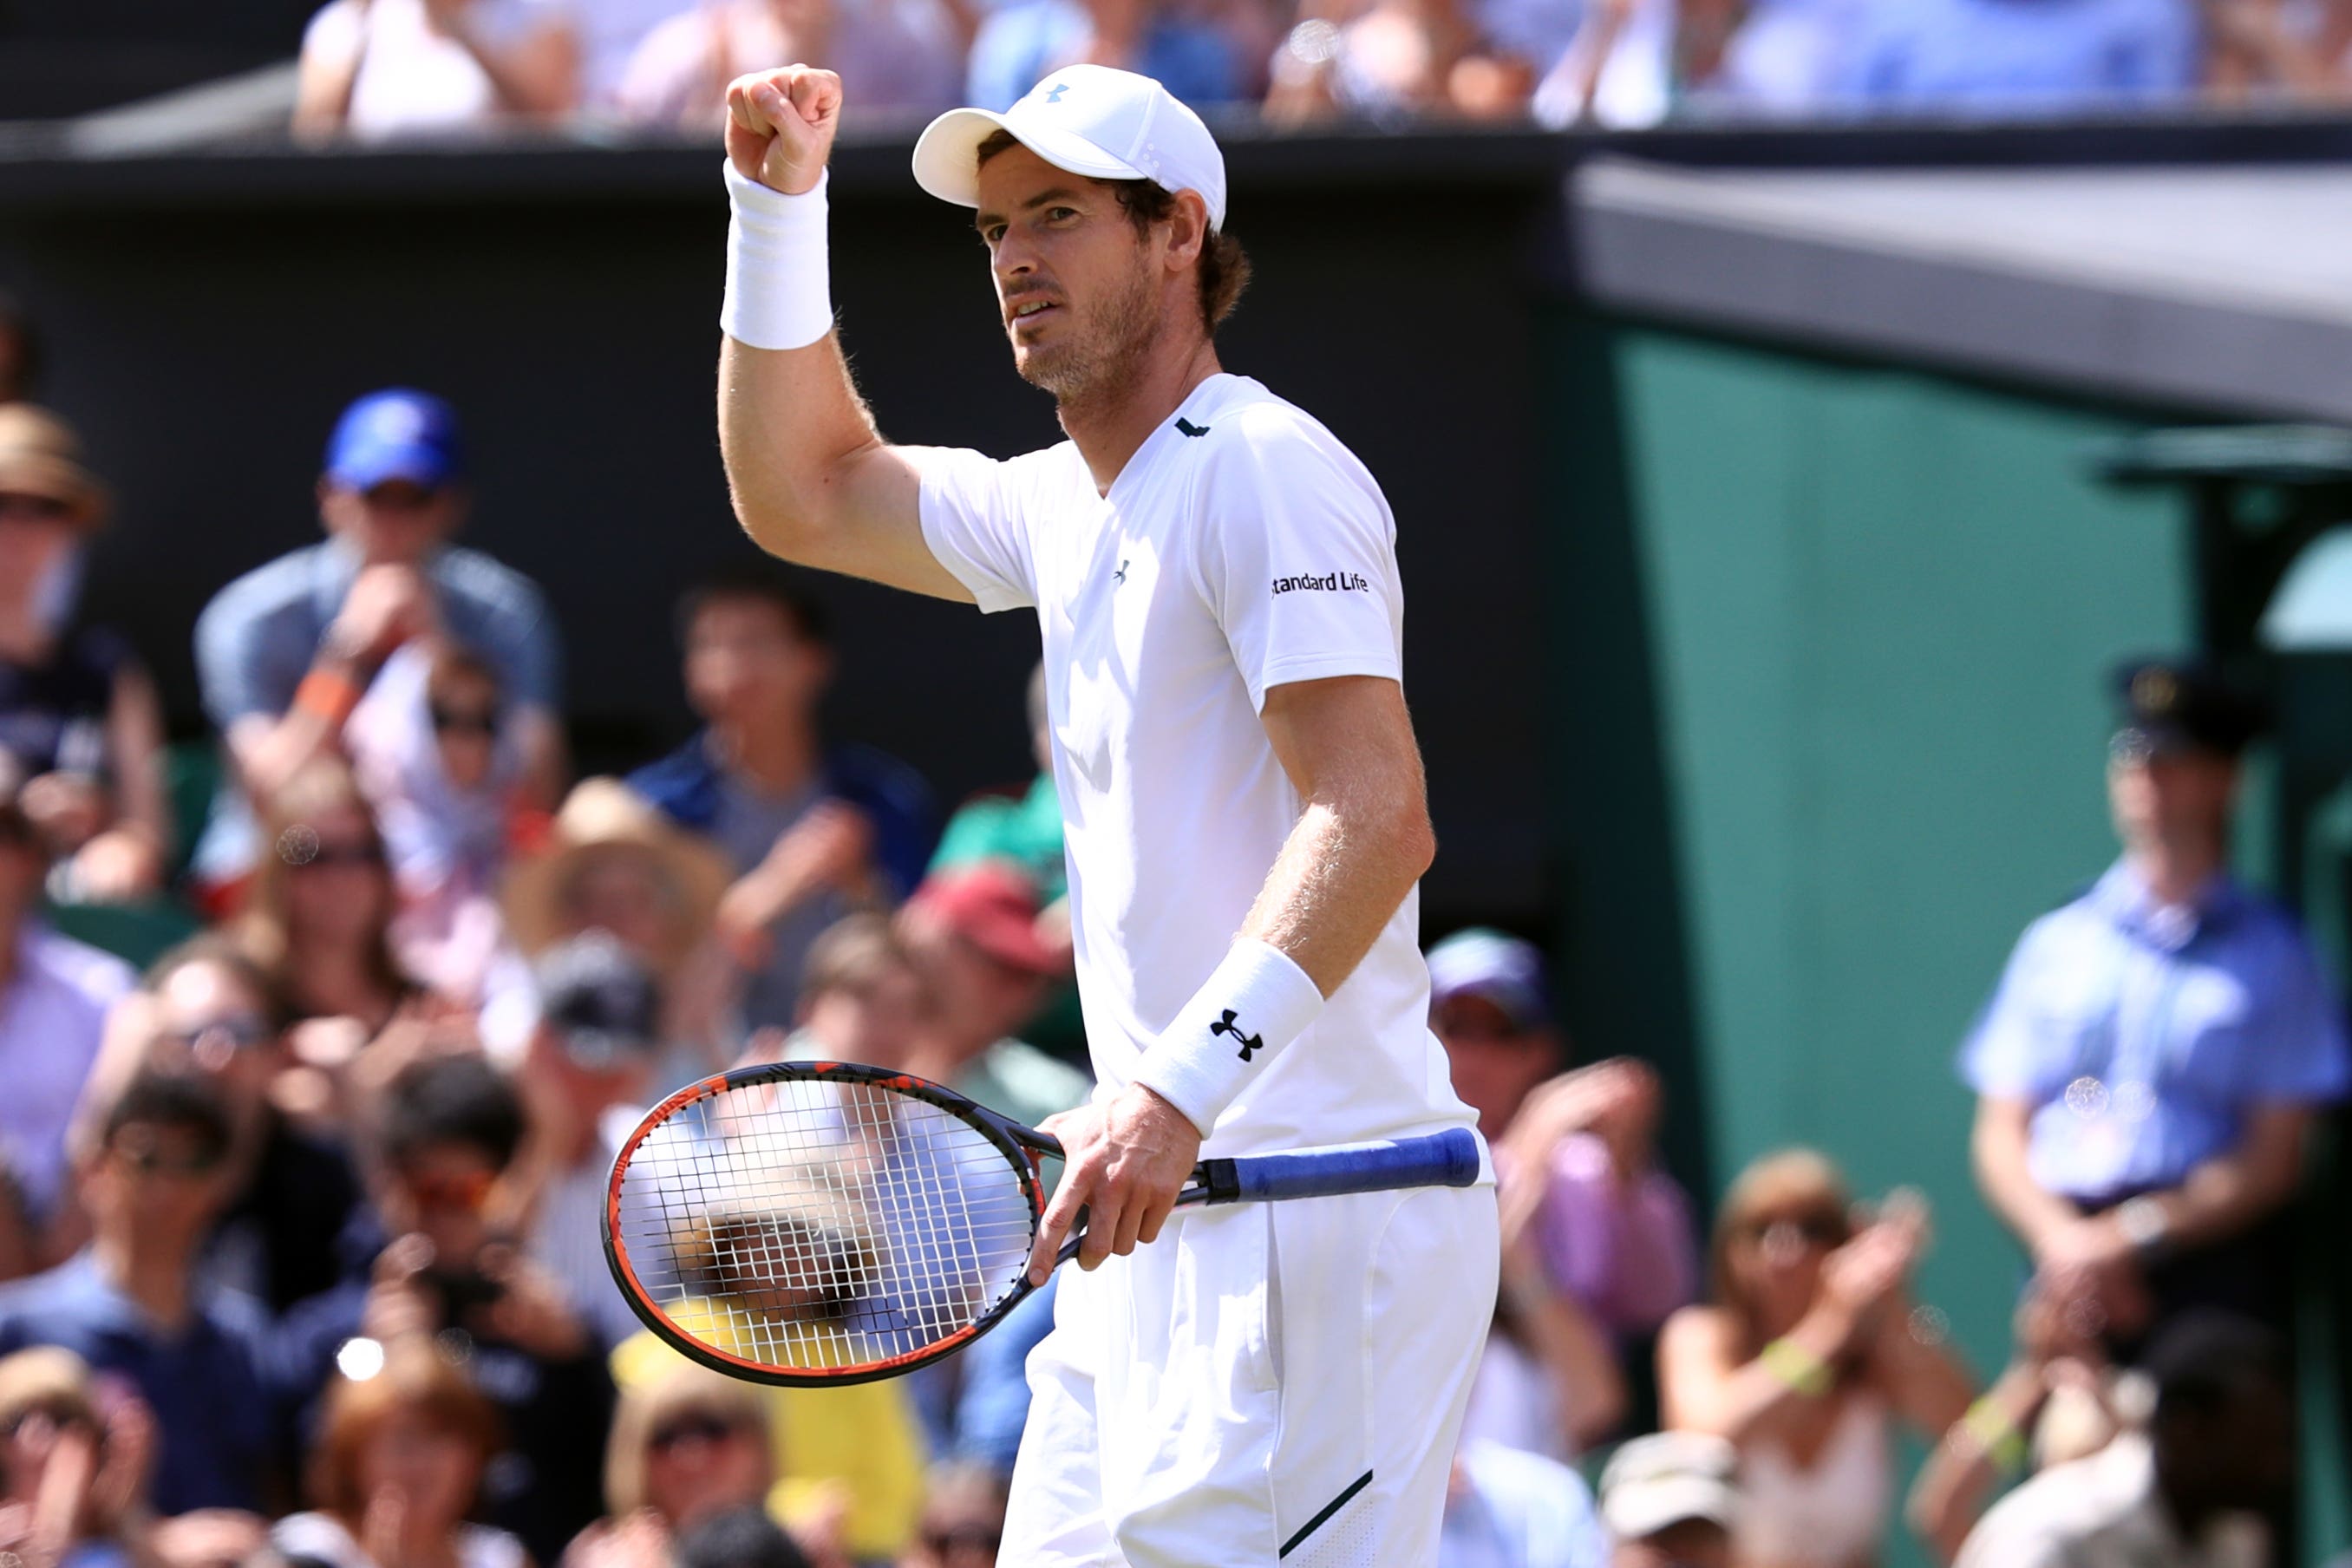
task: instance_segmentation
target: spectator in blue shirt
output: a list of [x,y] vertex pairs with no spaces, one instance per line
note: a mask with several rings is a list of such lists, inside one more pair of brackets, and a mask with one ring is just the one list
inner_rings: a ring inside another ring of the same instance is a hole
[[628,784],[677,825],[716,841],[737,873],[718,910],[718,936],[745,973],[740,1016],[749,1028],[793,1028],[800,978],[808,949],[820,934],[856,907],[894,906],[919,882],[937,834],[929,787],[907,764],[868,748],[825,743],[817,710],[831,675],[832,654],[820,606],[794,580],[766,567],[749,567],[710,578],[684,595],[678,616],[688,700],[706,725],[680,749],[629,776]]
[[1156,78],[1179,100],[1198,109],[1238,100],[1247,91],[1234,41],[1212,21],[1160,0],[1015,0],[989,14],[973,40],[966,85],[966,102],[992,110],[1004,111],[1053,71],[1080,62],[1114,66]]
[[[197,620],[195,649],[204,704],[247,790],[265,797],[338,739],[343,723],[390,654],[410,639],[434,632],[484,658],[511,699],[526,785],[538,805],[553,805],[564,773],[557,627],[536,584],[485,554],[448,543],[468,511],[464,454],[454,409],[430,394],[396,388],[368,395],[348,408],[332,433],[318,492],[326,541],[296,550],[236,579],[217,594]],[[224,827],[205,846],[200,868],[218,880],[236,874],[250,855],[247,836]]]
[[1981,113],[2094,109],[2186,100],[2198,83],[2198,29],[2191,0],[1872,0],[1843,76],[1842,95],[1856,107],[1874,110],[1925,110]]
[[2162,1321],[2194,1304],[2227,1307],[2282,1322],[2287,1307],[2284,1247],[2263,1240],[2263,1226],[2294,1194],[2314,1112],[2345,1095],[2348,1073],[2344,1024],[2307,941],[2283,910],[2235,882],[2227,867],[2230,818],[2240,778],[2238,756],[2260,726],[2260,710],[2200,666],[2147,662],[2119,672],[2126,721],[2110,747],[2109,795],[2125,856],[2086,892],[2029,927],[1961,1057],[1961,1074],[1980,1097],[1972,1149],[1985,1196],[2030,1251],[2045,1285],[2128,1349]]
[[95,1233],[90,1247],[54,1269],[0,1289],[0,1355],[37,1344],[70,1349],[98,1373],[121,1374],[134,1385],[153,1414],[159,1439],[151,1492],[155,1510],[166,1515],[204,1508],[257,1509],[263,1500],[275,1424],[262,1369],[266,1317],[258,1302],[202,1283],[195,1263],[228,1192],[229,1116],[213,1089],[195,1079],[148,1074],[132,1079],[107,1112],[94,1151],[80,1165],[80,1193]]

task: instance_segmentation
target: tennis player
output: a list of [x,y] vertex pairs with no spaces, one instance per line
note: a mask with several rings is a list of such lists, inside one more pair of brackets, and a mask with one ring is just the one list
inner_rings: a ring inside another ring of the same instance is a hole
[[733,204],[719,393],[721,439],[740,520],[761,545],[792,560],[998,611],[1034,609],[1042,627],[1056,786],[1065,816],[1078,981],[1099,1088],[1092,1103],[1047,1122],[1070,1156],[1032,1259],[1040,1279],[1082,1205],[1090,1212],[1081,1272],[1062,1280],[1054,1331],[1029,1361],[1033,1397],[1003,1558],[1024,1568],[1415,1567],[1433,1562],[1451,1454],[1495,1294],[1498,1238],[1491,1187],[1377,1194],[1171,1214],[1197,1159],[1471,1127],[1427,1023],[1415,885],[1433,854],[1420,759],[1401,689],[1402,596],[1390,510],[1366,468],[1310,416],[1220,365],[1213,335],[1243,285],[1247,262],[1226,234],[1223,159],[1203,123],[1151,79],[1088,65],[1055,72],[1004,114],[957,110],[931,123],[914,152],[915,178],[930,194],[974,209],[1017,372],[1055,395],[1066,442],[1012,460],[885,443],[844,367],[828,293],[824,170],[844,103],[836,76],[796,65],[730,85],[728,181]]

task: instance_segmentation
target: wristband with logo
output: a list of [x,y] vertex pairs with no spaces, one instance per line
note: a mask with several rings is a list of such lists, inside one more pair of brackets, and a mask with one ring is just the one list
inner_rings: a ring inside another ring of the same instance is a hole
[[827,171],[806,194],[788,195],[742,175],[730,162],[724,170],[731,210],[725,291],[720,324],[726,334],[749,346],[767,350],[798,349],[818,342],[833,327],[827,244]]
[[1170,1101],[1207,1137],[1219,1115],[1266,1066],[1312,1023],[1326,1000],[1314,981],[1291,958],[1265,942],[1244,937],[1236,941],[1223,962],[1143,1056],[1131,1078]]

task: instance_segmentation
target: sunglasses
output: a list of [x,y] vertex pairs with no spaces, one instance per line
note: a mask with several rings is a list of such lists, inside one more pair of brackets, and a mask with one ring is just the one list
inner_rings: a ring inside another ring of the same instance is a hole
[[172,1156],[151,1145],[118,1143],[110,1147],[110,1153],[141,1176],[154,1175],[183,1179],[201,1177],[219,1169],[224,1157],[220,1152],[208,1151],[180,1156]]
[[486,737],[494,736],[498,730],[498,714],[494,709],[462,709],[433,704],[428,709],[431,725],[437,733],[464,732]]
[[383,863],[380,848],[372,842],[353,841],[341,844],[320,843],[309,856],[298,858],[289,857],[289,864],[295,868],[302,870],[337,868],[374,867]]
[[712,1413],[692,1413],[671,1419],[655,1429],[648,1436],[647,1445],[649,1452],[663,1453],[690,1439],[710,1445],[722,1442],[739,1434],[736,1424]]
[[173,1043],[194,1055],[207,1055],[206,1047],[226,1047],[231,1054],[251,1050],[269,1043],[274,1035],[264,1019],[253,1015],[233,1015],[205,1023],[193,1030],[163,1031],[160,1037]]
[[15,492],[0,492],[0,517],[41,521],[68,521],[76,515],[77,509],[68,501],[54,497]]
[[1849,1228],[1843,1217],[1825,1214],[1759,1216],[1742,1225],[1738,1231],[1739,1237],[1753,1245],[1759,1245],[1775,1233],[1785,1231],[1793,1234],[1811,1246],[1827,1248],[1842,1245],[1848,1237]]
[[932,1554],[943,1556],[959,1552],[996,1553],[1002,1544],[1002,1531],[996,1528],[976,1523],[942,1529],[927,1529],[921,1531],[922,1543]]

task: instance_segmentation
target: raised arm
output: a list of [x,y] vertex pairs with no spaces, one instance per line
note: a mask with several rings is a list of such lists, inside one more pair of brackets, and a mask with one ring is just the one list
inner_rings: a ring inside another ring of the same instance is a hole
[[884,442],[852,380],[833,331],[825,261],[824,171],[844,104],[840,79],[831,71],[794,66],[740,78],[729,87],[727,138],[734,216],[718,395],[721,446],[738,521],[757,544],[785,560],[965,603],[973,596],[929,552],[919,523],[918,471],[905,454]]

